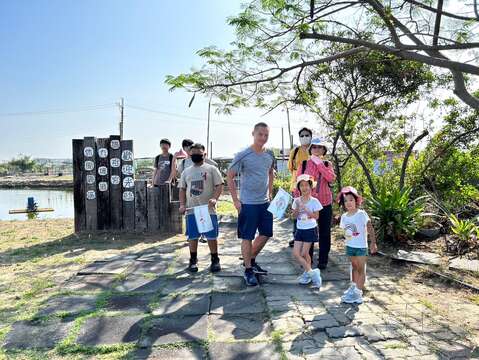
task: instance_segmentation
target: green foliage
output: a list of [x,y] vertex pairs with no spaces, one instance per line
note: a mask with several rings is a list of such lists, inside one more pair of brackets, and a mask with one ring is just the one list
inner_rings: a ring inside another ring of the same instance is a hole
[[458,247],[463,248],[461,247],[469,245],[471,241],[477,240],[479,236],[479,226],[471,219],[459,219],[453,214],[449,215],[449,220],[451,223],[451,230],[453,234],[455,234],[459,242]]
[[273,195],[274,197],[280,188],[281,188],[286,191],[289,192],[290,187],[291,183],[291,176],[286,176],[284,177],[277,177],[274,179],[273,186]]
[[0,174],[14,173],[18,173],[33,172],[41,171],[42,167],[34,160],[30,156],[24,155],[19,155],[18,157],[14,158],[7,163],[0,165]]
[[376,229],[379,240],[401,241],[413,236],[417,232],[420,218],[424,210],[424,201],[425,197],[419,197],[415,199],[411,199],[411,194],[412,190],[409,188],[401,191],[397,189],[389,190],[382,188],[378,193],[376,197],[370,199],[367,204],[369,210],[376,223]]

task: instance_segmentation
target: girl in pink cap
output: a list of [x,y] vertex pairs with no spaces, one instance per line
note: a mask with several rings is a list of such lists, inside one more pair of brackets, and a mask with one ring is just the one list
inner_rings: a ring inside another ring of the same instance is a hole
[[297,228],[294,236],[294,240],[293,256],[304,269],[303,273],[298,280],[300,284],[306,285],[312,282],[314,287],[321,288],[321,280],[320,269],[311,269],[311,259],[309,253],[310,248],[318,241],[318,235],[317,222],[320,210],[322,210],[322,206],[316,198],[312,197],[311,192],[314,185],[312,176],[304,174],[297,177],[297,189],[301,195],[294,199],[292,206],[293,212],[293,216],[297,221]]
[[[319,242],[318,269],[322,270],[327,268],[331,243],[332,202],[334,202],[330,185],[337,179],[331,162],[324,159],[327,152],[327,146],[325,141],[321,138],[316,137],[312,139],[309,150],[310,154],[310,159],[304,162],[297,170],[297,175],[306,174],[310,175],[316,180],[317,184],[312,192],[312,196],[318,199],[322,206],[321,215],[318,221]],[[310,256],[313,260],[313,245],[310,249]]]
[[362,304],[362,298],[365,280],[365,269],[368,253],[368,234],[371,242],[370,250],[372,254],[377,253],[377,248],[375,234],[371,221],[366,211],[359,208],[363,200],[355,188],[351,186],[348,186],[343,188],[336,198],[338,202],[345,212],[341,217],[340,228],[344,230],[344,234],[346,241],[346,255],[350,257],[352,268],[352,284],[345,292],[341,298],[342,302]]

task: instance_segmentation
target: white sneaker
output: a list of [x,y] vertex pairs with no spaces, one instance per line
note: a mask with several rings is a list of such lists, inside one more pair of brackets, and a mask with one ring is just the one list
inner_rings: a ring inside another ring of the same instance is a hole
[[363,302],[362,295],[362,291],[356,287],[354,287],[353,291],[342,296],[341,299],[342,302],[350,304],[356,303],[357,304],[362,304]]
[[349,294],[356,288],[356,284],[355,283],[351,283],[350,287],[346,290],[343,293],[343,295]]
[[320,288],[322,284],[322,278],[321,280],[320,270],[316,268],[317,269],[312,270],[311,278],[313,286],[313,287],[318,288]]
[[311,278],[307,272],[305,271],[298,279],[299,284],[304,285],[306,285],[312,282]]

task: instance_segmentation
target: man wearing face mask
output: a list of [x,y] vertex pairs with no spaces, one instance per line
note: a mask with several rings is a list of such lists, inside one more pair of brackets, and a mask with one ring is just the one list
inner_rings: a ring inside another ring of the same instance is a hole
[[[222,192],[223,186],[223,179],[219,170],[215,167],[205,163],[204,148],[202,144],[196,143],[191,146],[191,158],[193,165],[185,169],[182,173],[179,184],[180,190],[180,213],[187,213],[186,218],[187,235],[189,243],[190,253],[190,258],[188,271],[193,272],[198,272],[197,259],[198,239],[203,236],[207,239],[211,255],[211,259],[210,272],[216,272],[221,270],[218,254],[217,240],[218,234],[218,222],[216,214],[216,204]],[[213,230],[207,233],[200,234],[197,226],[193,207],[207,204],[213,225]]]
[[[192,143],[186,148],[183,150],[185,151],[187,156],[180,162],[178,166],[177,171],[180,175],[181,177],[181,173],[187,168],[193,165],[193,162],[191,156],[192,151],[191,148]],[[205,156],[204,162],[211,165],[218,167],[218,165],[215,161],[210,159],[206,157],[207,155],[208,154],[204,153],[204,158]]]
[[[309,151],[309,147],[311,142],[313,131],[308,128],[304,127],[299,130],[299,137],[301,145],[293,149],[290,153],[288,164],[288,168],[292,176],[291,181],[290,191],[293,192],[296,187],[295,187],[297,176],[298,169],[301,169],[303,162],[307,161],[310,156]],[[294,221],[293,235],[296,231],[296,221]],[[290,247],[294,247],[294,240],[289,242]]]

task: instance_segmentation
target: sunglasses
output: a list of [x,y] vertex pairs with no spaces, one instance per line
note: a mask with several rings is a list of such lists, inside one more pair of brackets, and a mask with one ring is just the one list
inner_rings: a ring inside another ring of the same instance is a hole
[[311,135],[307,134],[302,134],[304,135],[299,135],[301,138],[306,137],[311,137]]
[[311,149],[320,149],[324,147],[320,145],[319,145],[313,145],[312,144]]

